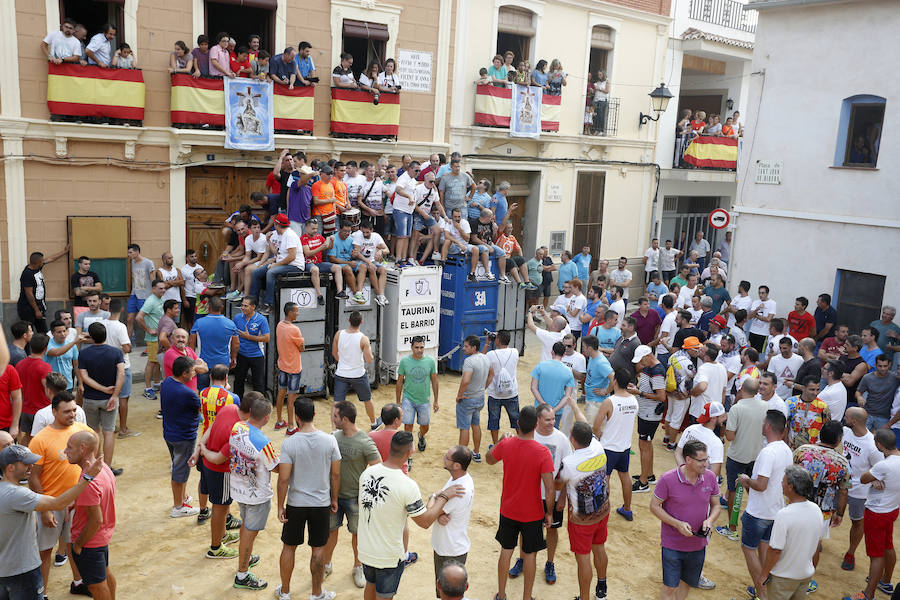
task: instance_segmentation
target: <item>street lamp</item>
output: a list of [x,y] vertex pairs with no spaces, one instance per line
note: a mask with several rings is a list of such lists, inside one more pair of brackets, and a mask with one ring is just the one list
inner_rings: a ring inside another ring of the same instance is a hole
[[658,121],[661,115],[666,109],[670,100],[673,96],[664,83],[660,83],[659,87],[653,90],[649,95],[651,99],[653,110],[656,114],[656,119],[648,114],[640,113],[639,122],[639,127],[650,121]]

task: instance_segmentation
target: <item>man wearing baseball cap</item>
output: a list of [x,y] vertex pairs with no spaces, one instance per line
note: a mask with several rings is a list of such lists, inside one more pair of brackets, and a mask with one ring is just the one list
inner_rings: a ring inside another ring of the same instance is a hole
[[689,407],[690,393],[697,370],[697,359],[703,347],[698,338],[694,336],[689,336],[682,341],[679,349],[670,356],[668,367],[672,368],[675,384],[675,389],[667,394],[668,406],[665,419],[667,423],[667,435],[663,440],[668,450],[674,451],[676,447],[677,436]]
[[270,241],[276,248],[276,259],[274,263],[257,268],[252,274],[251,297],[258,297],[264,281],[265,285],[264,301],[259,310],[261,314],[268,316],[274,300],[276,277],[281,274],[304,271],[305,263],[300,237],[291,229],[289,218],[284,213],[280,213],[273,218],[275,230]]
[[81,493],[101,470],[103,465],[102,455],[86,461],[84,470],[76,485],[56,498],[37,493],[17,483],[30,475],[31,467],[42,457],[17,444],[13,444],[0,451],[0,469],[2,473],[0,480],[0,529],[4,534],[0,539],[0,597],[25,598],[40,598],[44,591],[40,567],[41,561],[37,545],[35,512],[61,510],[73,503]]
[[727,323],[725,317],[720,314],[713,317],[709,322],[709,327],[708,329],[710,336],[708,341],[718,346],[722,336],[728,332]]
[[657,481],[652,472],[653,466],[653,448],[652,441],[659,426],[666,404],[666,368],[656,357],[652,349],[646,345],[641,345],[636,348],[632,361],[638,374],[638,386],[628,383],[628,392],[637,397],[638,402],[637,425],[639,443],[641,470],[640,475],[633,476],[632,491],[638,493],[649,492],[650,484]]

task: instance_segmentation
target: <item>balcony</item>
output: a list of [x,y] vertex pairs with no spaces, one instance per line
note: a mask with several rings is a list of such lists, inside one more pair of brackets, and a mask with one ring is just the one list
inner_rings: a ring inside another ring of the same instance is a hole
[[47,102],[51,120],[140,126],[143,122],[145,103],[145,87],[142,70],[136,69],[113,69],[96,66],[84,66],[74,63],[48,64]]
[[744,4],[735,0],[690,0],[689,11],[689,17],[695,20],[749,33],[755,33],[759,13],[755,10],[744,10]]
[[736,138],[708,135],[701,135],[692,140],[688,140],[681,136],[676,136],[675,153],[673,160],[673,168],[680,169],[695,169],[725,171],[736,171],[738,162],[741,143],[741,138]]

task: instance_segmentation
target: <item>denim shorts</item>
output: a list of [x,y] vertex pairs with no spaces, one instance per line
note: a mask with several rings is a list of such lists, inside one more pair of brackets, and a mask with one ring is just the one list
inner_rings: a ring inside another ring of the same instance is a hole
[[465,248],[462,247],[454,243],[452,243],[449,249],[449,254],[462,254],[460,255],[470,254],[477,246],[470,244],[466,244]]
[[505,258],[506,255],[504,250],[495,244],[487,245],[480,244],[478,247],[480,253],[490,253],[493,257],[498,258]]
[[400,211],[396,211],[393,213],[394,233],[397,237],[408,237],[411,235],[413,224],[413,215]]
[[330,514],[330,531],[339,530],[343,522],[346,515],[347,527],[351,534],[356,534],[358,530],[359,506],[357,497],[349,498],[343,498],[339,497],[337,501],[338,507],[336,512]]
[[736,490],[736,483],[737,479],[740,474],[746,474],[751,477],[755,461],[748,463],[741,463],[730,458],[726,458],[726,475],[727,489],[732,492]]
[[890,418],[870,414],[867,417],[866,424],[866,428],[871,431],[874,431],[883,427],[889,422]]
[[681,580],[693,588],[698,586],[705,559],[705,548],[697,551],[681,551],[662,547],[662,557],[663,583],[666,587],[675,588],[679,587]]
[[311,272],[313,266],[317,267],[319,273],[327,273],[331,272],[332,263],[325,261],[318,263],[314,263],[306,262],[304,269],[307,273]]
[[405,396],[403,396],[401,405],[402,407],[402,421],[404,425],[413,425],[417,419],[420,425],[426,426],[430,425],[431,413],[431,406],[428,402],[420,404],[413,402]]
[[120,390],[119,397],[121,399],[126,399],[130,397],[132,389],[132,374],[130,368],[126,368],[124,374],[124,379],[123,384]]
[[36,600],[43,598],[44,588],[40,565],[30,571],[12,576],[4,577],[0,577],[0,598]]
[[376,568],[363,564],[363,571],[365,579],[368,584],[374,584],[377,597],[382,598],[392,598],[397,592],[402,574],[404,569],[404,562],[399,560],[397,566],[390,568]]
[[500,428],[500,421],[502,409],[505,409],[509,420],[511,429],[516,429],[518,424],[519,410],[519,400],[518,395],[508,399],[499,399],[488,396],[488,425],[487,427],[489,431],[498,431]]
[[866,498],[858,498],[848,497],[847,510],[851,521],[860,521],[864,518]]
[[456,403],[456,424],[457,428],[462,430],[467,429],[472,426],[480,426],[480,412],[484,405],[484,397],[477,398],[464,398]]
[[291,394],[299,393],[300,389],[301,373],[289,373],[279,370],[278,373],[278,388],[287,390]]
[[413,231],[427,232],[432,227],[436,225],[437,223],[434,218],[429,216],[427,219],[418,214],[414,214],[413,221]]
[[89,586],[98,584],[106,581],[107,577],[106,573],[109,562],[109,555],[108,546],[98,547],[82,548],[80,554],[76,554],[73,549],[72,557],[85,584]]
[[347,392],[352,388],[356,393],[359,401],[363,402],[367,402],[371,401],[371,391],[368,374],[353,378],[348,378],[336,375],[334,381],[334,402],[338,402],[346,399]]
[[193,440],[179,441],[172,442],[166,441],[171,461],[171,480],[176,483],[186,483],[189,478],[191,468],[188,465],[188,461],[194,451],[196,439]]
[[757,518],[745,511],[741,518],[742,529],[741,534],[741,545],[749,549],[755,549],[759,546],[760,542],[769,542],[774,522],[774,520],[764,519]]

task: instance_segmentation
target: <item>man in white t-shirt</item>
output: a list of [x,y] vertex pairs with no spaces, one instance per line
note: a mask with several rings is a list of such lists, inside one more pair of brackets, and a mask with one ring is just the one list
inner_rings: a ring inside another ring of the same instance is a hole
[[304,271],[305,261],[300,238],[291,228],[289,218],[284,213],[278,213],[273,219],[275,231],[270,240],[276,249],[275,261],[268,265],[257,268],[253,273],[252,277],[251,296],[256,297],[265,283],[265,290],[264,301],[259,309],[260,314],[268,316],[274,303],[276,275]]
[[763,359],[767,361],[780,353],[779,345],[782,339],[787,339],[792,343],[791,349],[793,353],[799,354],[799,343],[797,339],[788,334],[784,334],[785,320],[778,318],[773,318],[769,324],[769,336],[764,350]]
[[767,340],[769,333],[769,323],[774,318],[777,306],[775,301],[769,299],[769,288],[765,285],[761,285],[758,290],[758,300],[754,300],[751,305],[748,315],[750,319],[749,332],[749,344],[760,353],[764,353]]
[[826,385],[819,393],[818,398],[827,404],[833,420],[842,420],[847,406],[847,389],[842,381],[842,377],[844,373],[843,364],[837,360],[828,360],[822,367],[822,376]]
[[609,291],[612,301],[610,305],[609,310],[615,311],[618,315],[620,323],[625,315],[627,307],[627,303],[623,296],[625,289],[617,285],[611,287]]
[[693,305],[693,300],[698,284],[698,279],[696,274],[690,274],[687,279],[687,283],[680,290],[678,298],[675,304],[676,308],[691,309]]
[[552,308],[556,310],[568,320],[569,327],[576,339],[581,335],[582,324],[580,319],[581,313],[587,304],[587,300],[583,294],[580,280],[574,279],[563,284],[563,293],[559,295],[553,303]]
[[67,18],[62,22],[61,30],[52,32],[45,37],[41,44],[42,51],[47,57],[50,62],[54,64],[69,63],[79,63],[82,58],[82,49],[80,40],[74,35],[75,31],[76,23],[72,18]]
[[787,419],[789,412],[785,400],[776,393],[777,377],[769,371],[760,373],[759,380],[759,392],[756,396],[767,403],[770,410],[777,410],[783,413]]
[[786,417],[778,411],[770,410],[766,414],[762,431],[767,443],[760,452],[754,464],[751,477],[744,473],[739,476],[738,483],[749,490],[747,506],[742,518],[741,546],[752,581],[759,582],[764,567],[775,516],[785,505],[781,486],[786,468],[793,464],[793,455],[789,447],[783,440],[786,423]]
[[193,323],[196,307],[198,287],[198,283],[195,275],[198,270],[203,268],[197,263],[197,255],[195,250],[189,249],[186,253],[186,263],[180,269],[184,283],[183,291],[184,297],[181,314],[182,325],[189,329]]
[[776,394],[782,398],[790,398],[793,394],[792,386],[786,381],[793,382],[796,378],[800,368],[804,362],[802,357],[793,353],[793,340],[788,336],[782,336],[778,343],[779,354],[771,357],[768,362],[768,371],[774,373],[777,379]]
[[851,524],[848,549],[843,558],[841,568],[845,570],[853,570],[855,566],[855,551],[863,538],[865,505],[871,484],[860,484],[860,477],[884,458],[883,453],[876,447],[873,433],[866,429],[867,412],[861,407],[850,407],[844,415],[846,425],[843,429],[842,439],[844,456],[848,458],[851,471],[851,486],[848,492],[848,503],[847,508]]
[[684,445],[691,440],[698,440],[706,444],[709,462],[708,467],[717,476],[721,476],[721,470],[724,459],[724,444],[716,434],[714,430],[724,424],[728,417],[722,402],[714,401],[705,404],[702,413],[697,419],[697,423],[688,427],[683,431],[675,452],[676,464],[680,466],[685,462],[683,451]]
[[728,315],[727,327],[731,328],[735,326],[735,314],[738,310],[743,309],[749,313],[749,311],[754,301],[749,295],[750,283],[742,279],[738,286],[738,295],[734,297],[723,311]]
[[412,161],[407,169],[398,177],[394,190],[392,201],[394,233],[397,240],[395,256],[398,260],[398,266],[412,266],[406,260],[409,248],[409,240],[413,227],[413,216],[415,205],[414,195],[417,184],[416,179],[421,168],[417,161]]
[[576,382],[576,396],[579,396],[578,392],[581,388],[586,378],[586,362],[585,355],[581,353],[575,352],[576,339],[572,332],[563,337],[562,341],[565,347],[565,353],[560,360],[571,369]]
[[[554,473],[559,473],[561,464],[564,459],[572,454],[572,449],[568,437],[558,429],[554,428],[555,418],[553,407],[547,404],[542,404],[537,407],[537,423],[534,433],[534,439],[549,450],[553,460]],[[563,490],[556,490],[555,495],[557,503],[554,507],[551,524],[546,530],[547,560],[544,567],[545,582],[553,585],[556,581],[555,565],[554,560],[558,543],[558,530],[562,527],[563,517],[562,510],[558,508],[558,504],[563,495]],[[524,565],[521,553],[511,571],[521,571]],[[547,491],[541,483],[541,498],[546,499]]]
[[388,305],[388,301],[384,293],[386,281],[386,269],[382,261],[389,250],[382,237],[373,231],[374,226],[371,219],[363,219],[359,230],[351,234],[353,246],[353,257],[360,261],[357,277],[357,290],[363,290],[366,274],[376,292],[375,301],[382,306]]
[[365,176],[359,173],[358,162],[351,160],[345,163],[346,167],[346,171],[343,180],[347,187],[347,199],[351,206],[355,208],[358,206],[358,202],[362,192],[361,191],[366,180]]
[[659,267],[663,277],[663,282],[668,286],[671,280],[676,274],[676,261],[684,252],[674,247],[672,241],[667,239],[664,246],[659,252]]
[[660,250],[658,238],[653,238],[651,245],[644,253],[643,261],[645,274],[645,283],[649,283],[649,277],[651,272],[659,270],[660,258]]
[[[541,361],[552,359],[551,351],[553,346],[556,342],[561,342],[564,336],[571,332],[567,320],[560,316],[551,319],[546,311],[538,305],[534,305],[526,314],[526,326],[536,335],[540,342],[542,347],[541,352]],[[547,329],[538,328],[534,322],[533,316],[536,311],[547,325]]]
[[673,294],[667,294],[659,300],[659,304],[665,313],[657,336],[659,341],[655,349],[657,359],[665,365],[668,365],[668,358],[670,354],[668,347],[674,342],[674,336],[678,329],[676,322],[677,312],[674,308],[674,303],[675,299]]
[[822,528],[823,515],[820,508],[808,499],[813,492],[812,475],[797,464],[786,467],[781,486],[788,504],[776,514],[771,533],[769,555],[758,580],[753,583],[758,591],[767,579],[772,576],[765,586],[769,598],[804,598],[815,570],[821,539],[826,530]]
[[128,335],[127,326],[120,320],[122,308],[122,301],[117,298],[110,300],[110,317],[102,322],[107,331],[106,344],[122,350],[124,357],[124,380],[119,393],[119,405],[118,409],[119,421],[119,429],[118,438],[136,437],[142,432],[127,428],[128,409],[128,405],[132,387],[132,373],[130,367],[130,359],[129,355],[132,349],[131,340]]
[[359,497],[358,552],[366,581],[365,597],[391,598],[396,594],[404,566],[402,562],[406,555],[403,542],[403,533],[407,523],[407,518],[411,518],[419,527],[426,529],[436,521],[451,498],[464,496],[464,486],[455,483],[445,488],[432,496],[433,501],[427,509],[417,483],[403,473],[402,468],[413,453],[413,436],[411,432],[399,431],[392,438],[389,456],[384,462],[370,466],[363,471],[359,483]]
[[865,598],[874,599],[876,586],[883,591],[889,590],[891,573],[886,564],[894,565],[895,559],[895,552],[893,548],[893,529],[900,506],[900,452],[897,448],[895,435],[891,430],[883,428],[875,431],[874,435],[876,448],[884,454],[885,458],[860,476],[860,484],[871,484],[865,505],[864,528],[866,552],[870,559],[869,580],[865,592]]
[[632,282],[633,276],[631,271],[626,268],[627,262],[627,257],[619,257],[617,268],[609,273],[609,281],[614,285],[621,287],[624,292],[622,296],[627,307],[628,290]]
[[511,336],[509,331],[500,330],[494,339],[494,349],[489,351],[490,339],[486,338],[482,349],[490,363],[491,370],[493,377],[488,383],[486,390],[488,401],[488,429],[494,444],[498,443],[499,435],[501,411],[505,408],[511,429],[517,429],[519,412],[518,386],[516,376],[519,356],[517,348],[509,348]]
[[725,386],[728,380],[728,373],[725,367],[716,361],[719,351],[713,344],[706,343],[700,353],[700,362],[693,380],[693,385],[689,392],[691,399],[689,410],[689,414],[692,423],[698,423],[706,405],[710,403],[724,403]]
[[[456,445],[447,450],[443,458],[443,467],[451,474],[442,491],[454,484],[462,486],[464,492],[462,496],[451,498],[443,507],[437,521],[432,530],[431,542],[434,553],[434,564],[435,580],[439,579],[444,565],[452,561],[465,565],[470,546],[470,540],[468,534],[468,527],[474,499],[474,481],[467,471],[472,459],[472,452],[468,447]],[[436,502],[433,496],[428,501],[429,508]]]
[[475,273],[479,259],[479,251],[477,246],[469,243],[469,237],[471,233],[471,227],[467,219],[462,219],[462,211],[455,207],[451,212],[450,219],[444,228],[444,241],[441,247],[441,262],[446,261],[448,254],[470,254],[470,272],[467,279],[473,282],[477,281]]
[[742,361],[739,349],[736,341],[733,335],[729,334],[724,334],[719,341],[720,352],[717,357],[716,361],[724,366],[728,375],[728,379],[725,390],[725,405],[730,407],[736,392],[737,375],[741,372],[742,366]]

